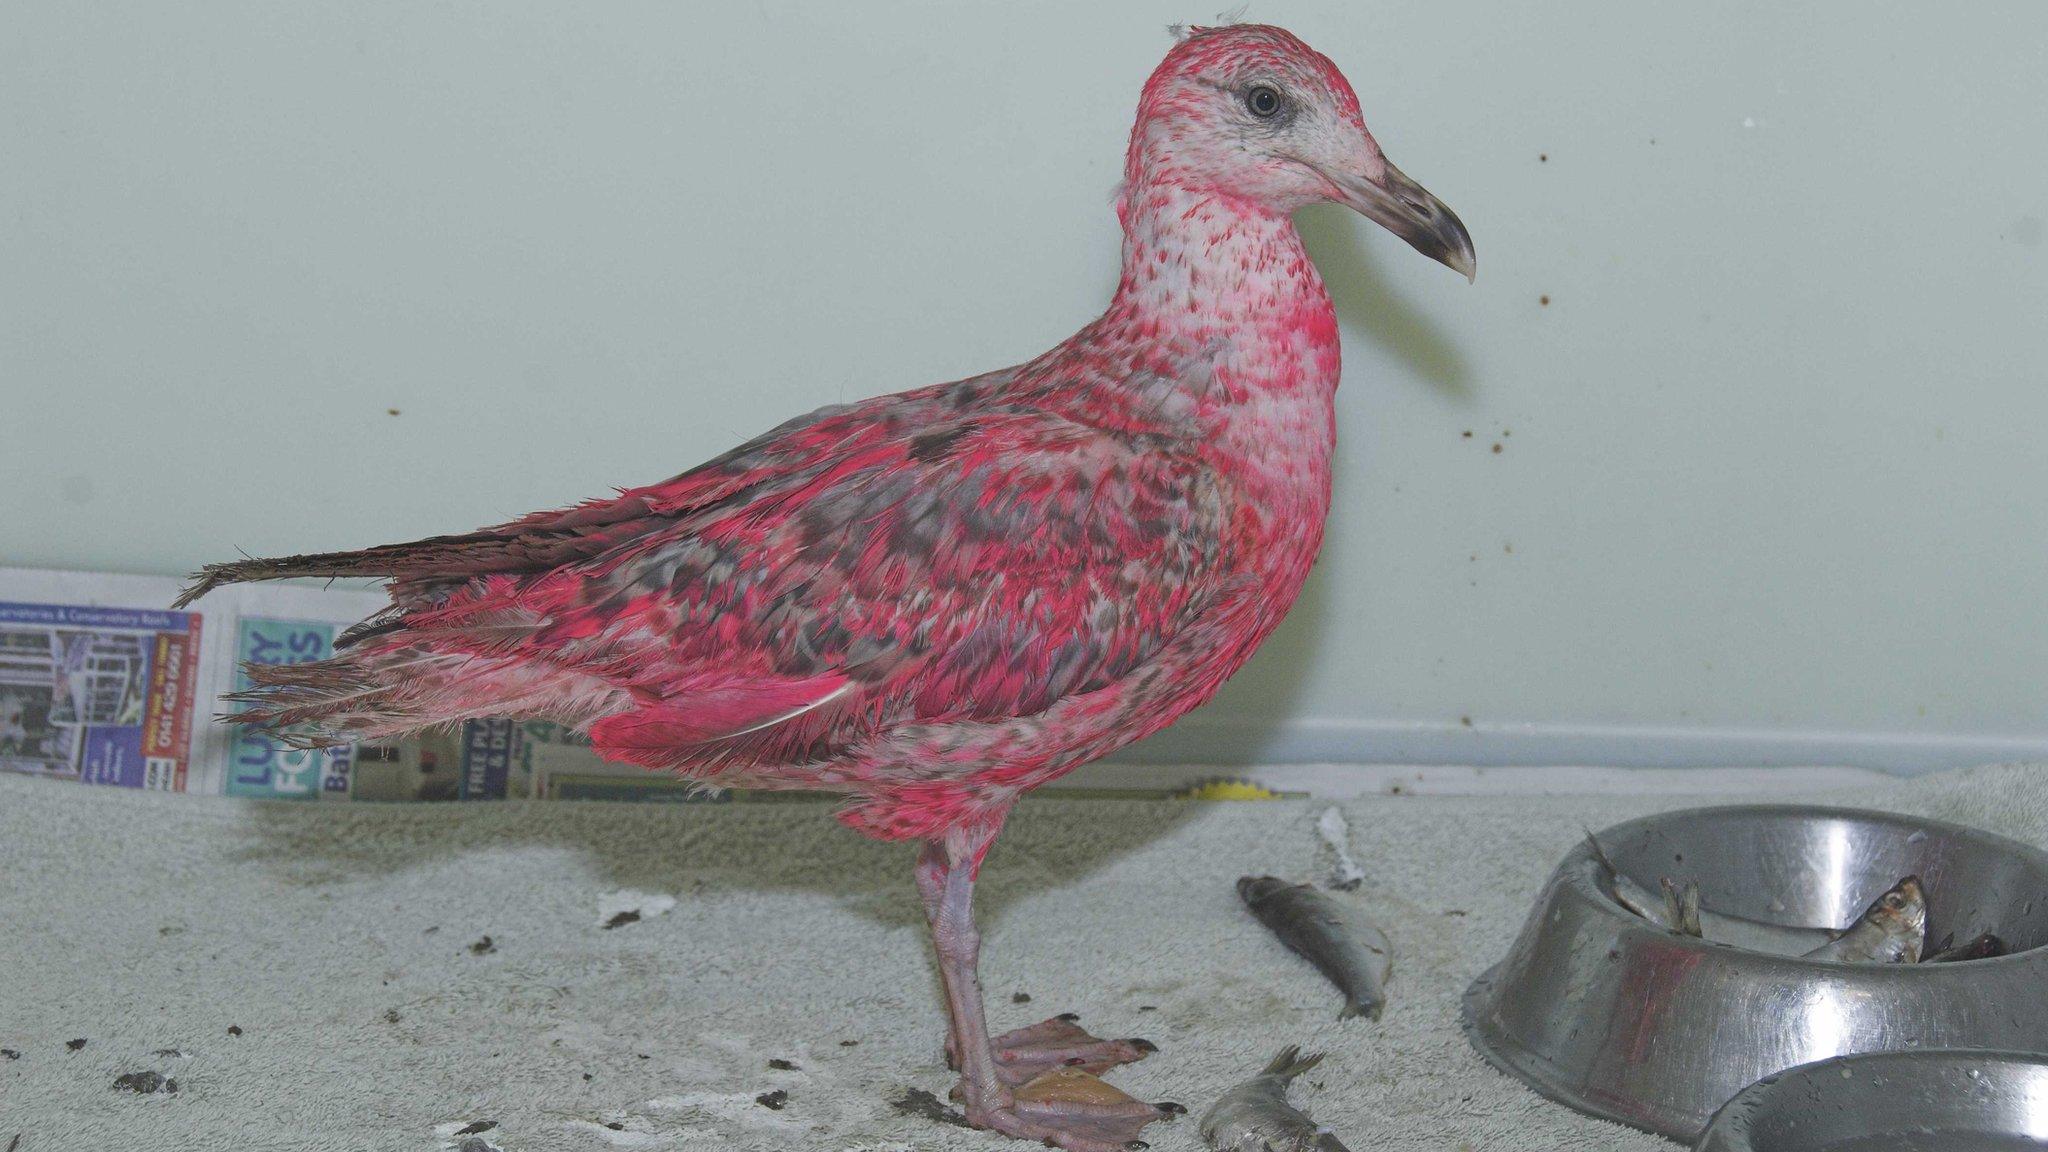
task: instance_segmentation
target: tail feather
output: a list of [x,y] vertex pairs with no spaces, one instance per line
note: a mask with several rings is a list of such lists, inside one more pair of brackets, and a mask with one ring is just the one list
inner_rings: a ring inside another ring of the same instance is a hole
[[520,715],[544,718],[580,727],[626,706],[625,692],[587,677],[542,671],[503,658],[471,654],[434,652],[419,648],[365,646],[327,660],[285,665],[244,665],[249,687],[224,698],[247,707],[225,719],[274,730],[287,742],[310,746],[392,737],[480,716]]
[[529,529],[516,536],[488,531],[345,552],[245,559],[207,566],[175,602],[181,608],[224,584],[298,577],[389,577],[393,604],[337,636],[332,659],[288,665],[245,665],[247,687],[225,698],[243,707],[225,720],[274,730],[279,740],[306,746],[388,737],[486,715],[528,715],[580,726],[630,705],[624,691],[586,672],[520,656],[520,647],[544,621],[533,612],[504,602],[452,594],[458,587],[502,573],[548,567],[568,544],[560,533]]
[[230,561],[204,566],[175,603],[180,608],[223,585],[299,577],[386,577],[416,592],[489,574],[535,573],[599,556],[614,547],[638,539],[671,520],[644,497],[628,495],[612,501],[600,501],[557,512],[540,513],[497,527],[357,550]]
[[506,561],[502,540],[484,532],[461,536],[446,536],[358,550],[267,558],[251,558],[205,565],[172,605],[180,610],[213,590],[226,585],[300,577],[327,578],[353,577],[434,578],[460,579],[474,573],[495,570],[491,560]]
[[243,665],[249,688],[224,695],[223,700],[247,706],[225,718],[234,722],[276,730],[282,737],[302,745],[331,744],[410,731],[433,724],[403,698],[409,684],[427,683],[427,665],[446,659],[435,654],[416,654],[396,660],[349,655],[321,661],[282,665]]

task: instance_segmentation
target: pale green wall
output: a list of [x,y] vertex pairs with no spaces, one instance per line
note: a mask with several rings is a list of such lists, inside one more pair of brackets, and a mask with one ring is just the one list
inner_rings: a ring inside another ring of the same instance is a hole
[[[2046,748],[2048,497],[2048,4],[1274,2],[1249,15],[1289,25],[1345,68],[1390,156],[1462,212],[1481,253],[1475,288],[1349,217],[1315,212],[1303,222],[1345,315],[1344,461],[1330,546],[1300,613],[1208,716],[1161,750],[1401,759],[1861,759],[1910,767]],[[1117,250],[1109,199],[1136,90],[1187,4],[78,3],[16,0],[0,8],[0,562],[174,573],[223,556],[359,545],[468,527],[673,473],[797,411],[1012,363],[1067,335],[1106,299]]]

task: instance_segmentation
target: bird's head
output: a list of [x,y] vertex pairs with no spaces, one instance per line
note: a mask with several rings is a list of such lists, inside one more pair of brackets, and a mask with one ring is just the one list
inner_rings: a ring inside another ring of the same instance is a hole
[[1283,29],[1261,24],[1188,29],[1149,78],[1142,97],[1126,161],[1126,188],[1175,186],[1284,214],[1317,202],[1344,204],[1389,229],[1418,250],[1471,278],[1477,267],[1470,235],[1448,207],[1388,162],[1363,120],[1354,91],[1332,62]]

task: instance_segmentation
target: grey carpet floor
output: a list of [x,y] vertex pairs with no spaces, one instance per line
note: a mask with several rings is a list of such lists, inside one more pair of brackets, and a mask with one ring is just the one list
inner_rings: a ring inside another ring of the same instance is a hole
[[[469,1123],[506,1152],[627,1149],[990,1150],[1013,1145],[892,1108],[908,1087],[945,1095],[941,1005],[910,872],[911,849],[860,840],[811,803],[666,806],[536,803],[417,806],[303,806],[144,794],[0,777],[0,1049],[0,1150],[73,1150],[439,1149]],[[1136,1095],[1202,1107],[1287,1043],[1330,1052],[1295,1099],[1357,1149],[1666,1149],[1672,1145],[1552,1106],[1486,1066],[1467,1048],[1456,1019],[1461,990],[1504,952],[1549,869],[1587,828],[1687,802],[1662,798],[1368,798],[1344,803],[1368,904],[1399,956],[1384,1020],[1337,1022],[1334,992],[1244,915],[1231,882],[1246,871],[1309,878],[1328,864],[1314,827],[1323,804],[1027,799],[990,858],[981,889],[986,982],[999,1028],[1072,1010],[1100,1034],[1148,1036],[1160,1053],[1111,1077]],[[2006,765],[1830,799],[1958,819],[2035,843],[2048,842],[2048,772]],[[676,897],[672,911],[601,929],[600,901],[623,888]],[[175,1078],[179,1091],[144,1096],[110,1087],[132,1071]],[[1192,1117],[1151,1131],[1160,1152],[1199,1147]],[[776,1089],[788,1094],[779,1111],[755,1102]]]

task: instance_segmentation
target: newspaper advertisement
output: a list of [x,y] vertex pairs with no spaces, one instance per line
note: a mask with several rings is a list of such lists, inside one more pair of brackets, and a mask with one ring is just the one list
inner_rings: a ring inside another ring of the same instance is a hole
[[0,768],[17,772],[135,788],[175,791],[186,790],[201,617],[195,613],[0,600]]

